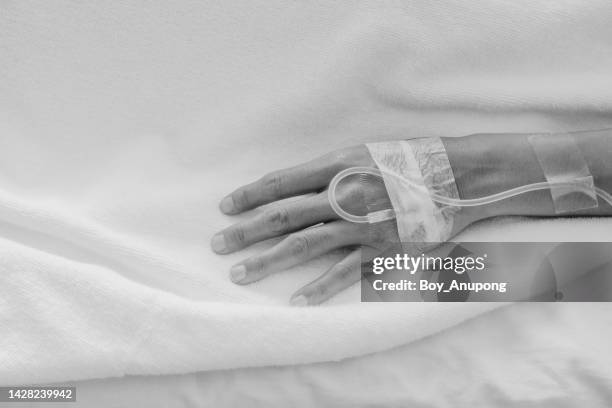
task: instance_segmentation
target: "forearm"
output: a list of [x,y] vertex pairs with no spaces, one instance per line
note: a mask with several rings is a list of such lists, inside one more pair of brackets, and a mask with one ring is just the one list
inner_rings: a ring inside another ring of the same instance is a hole
[[[444,142],[455,177],[461,199],[482,197],[531,183],[547,181],[534,150],[528,140],[528,134],[477,134],[458,138],[444,138]],[[612,130],[575,133],[575,140],[591,170],[596,186],[612,193]],[[489,205],[464,209],[467,217],[476,220],[500,215],[555,216],[554,205],[549,191],[543,190],[525,194]],[[578,215],[612,215],[612,207],[600,200],[597,208],[561,214],[565,216]]]

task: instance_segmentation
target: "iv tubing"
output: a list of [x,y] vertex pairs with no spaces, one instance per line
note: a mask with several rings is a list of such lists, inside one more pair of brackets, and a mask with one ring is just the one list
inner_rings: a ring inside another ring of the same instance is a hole
[[[545,181],[521,186],[502,192],[483,197],[470,199],[455,199],[434,194],[430,194],[432,200],[439,203],[451,206],[464,207],[471,207],[484,205],[493,203],[534,191],[549,190],[553,187],[572,187],[577,191],[581,191],[587,193],[592,192],[592,188],[587,187],[577,181],[561,181],[552,183]],[[352,167],[339,172],[330,182],[328,190],[328,198],[331,206],[335,213],[342,218],[348,221],[356,223],[365,223],[378,222],[394,218],[394,211],[391,209],[377,211],[364,216],[359,216],[346,212],[338,203],[336,199],[336,189],[340,181],[351,175],[360,174],[367,174],[383,178],[383,174],[380,170],[372,167]],[[612,196],[604,190],[594,186],[595,193],[612,207]],[[421,190],[424,189],[402,178],[401,182],[411,187]],[[390,175],[397,178],[398,176],[392,174]],[[424,195],[430,193],[423,191]]]

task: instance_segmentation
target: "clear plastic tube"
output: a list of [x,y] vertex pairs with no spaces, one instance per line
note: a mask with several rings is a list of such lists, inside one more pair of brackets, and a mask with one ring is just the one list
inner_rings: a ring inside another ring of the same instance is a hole
[[[432,200],[438,203],[458,207],[469,207],[480,206],[490,204],[534,191],[549,190],[553,188],[570,188],[577,192],[591,193],[594,189],[597,195],[608,204],[612,206],[612,195],[600,188],[587,186],[582,179],[576,180],[547,182],[549,181],[535,183],[522,186],[488,196],[470,199],[456,199],[442,196],[435,194],[430,194],[427,190],[404,179],[400,179],[402,183],[411,188],[420,190],[425,194],[429,195]],[[395,218],[395,212],[392,208],[388,209],[376,211],[363,216],[351,214],[345,211],[339,204],[336,197],[336,190],[339,183],[345,178],[352,175],[365,174],[381,177],[383,176],[383,172],[376,168],[370,167],[353,167],[339,172],[330,182],[328,190],[328,197],[331,207],[338,216],[348,221],[356,223],[377,223]],[[398,178],[395,174],[385,173],[391,176]]]

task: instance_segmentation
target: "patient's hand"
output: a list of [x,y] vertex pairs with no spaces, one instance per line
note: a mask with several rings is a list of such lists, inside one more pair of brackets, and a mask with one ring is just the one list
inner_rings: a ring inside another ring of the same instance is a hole
[[[341,170],[357,166],[376,167],[366,146],[361,145],[334,152],[302,165],[268,174],[254,183],[241,187],[222,200],[220,207],[225,214],[236,214],[289,197],[310,194],[299,199],[280,203],[246,221],[234,225],[215,235],[212,240],[212,249],[221,255],[234,252],[260,241],[288,234],[281,242],[257,256],[248,259],[232,267],[230,274],[234,283],[247,284],[339,248],[353,249],[347,256],[317,279],[299,290],[290,299],[296,305],[311,305],[320,303],[361,279],[361,248],[374,248],[374,253],[398,241],[398,234],[395,220],[371,224],[356,224],[339,219],[328,202],[326,188],[333,177]],[[485,196],[544,180],[542,170],[527,140],[528,134],[477,134],[464,137],[443,139],[460,197],[466,199]],[[549,191],[537,191],[485,206],[465,207],[454,216],[451,236],[480,219],[503,215],[551,216],[555,215]],[[583,133],[576,139],[599,186],[612,192],[612,180],[609,156],[612,146],[609,130]],[[360,215],[381,208],[371,208],[372,203],[388,202],[387,192],[382,184],[363,184],[353,179],[337,191],[339,205],[351,213]],[[612,215],[612,206],[601,205],[596,208],[567,213],[567,215]],[[417,231],[419,227],[419,220],[413,219],[407,229]]]
[[[331,153],[307,163],[291,168],[270,173],[253,183],[239,188],[222,200],[219,208],[226,214],[237,214],[285,198],[312,193],[299,199],[278,204],[246,221],[235,224],[215,235],[212,240],[212,249],[219,254],[231,253],[263,240],[288,234],[281,242],[257,256],[247,259],[231,268],[230,274],[233,282],[240,284],[249,284],[272,274],[339,248],[353,249],[348,255],[317,279],[299,290],[291,298],[291,303],[297,305],[318,304],[360,280],[361,245],[377,247],[383,243],[397,241],[397,228],[394,220],[373,224],[358,224],[345,221],[339,218],[332,209],[328,201],[326,189],[332,178],[341,170],[356,166],[376,166],[364,144]],[[367,194],[370,198],[377,197],[376,202],[389,201],[384,185],[369,185],[369,191],[364,191],[364,185],[356,180],[349,180],[338,189],[338,201],[341,206],[354,214],[365,213],[363,194]]]

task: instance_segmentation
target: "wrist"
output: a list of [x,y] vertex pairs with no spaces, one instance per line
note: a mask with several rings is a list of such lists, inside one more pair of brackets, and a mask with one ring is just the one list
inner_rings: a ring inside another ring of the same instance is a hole
[[[443,139],[461,199],[479,198],[528,184],[545,181],[545,177],[525,134],[476,134],[463,137]],[[488,218],[503,215],[536,215],[545,216],[555,214],[549,191],[542,190],[525,194],[487,205],[462,208],[462,214],[469,223]]]

